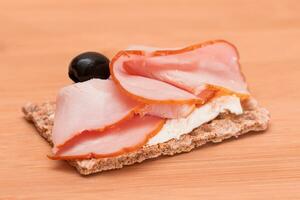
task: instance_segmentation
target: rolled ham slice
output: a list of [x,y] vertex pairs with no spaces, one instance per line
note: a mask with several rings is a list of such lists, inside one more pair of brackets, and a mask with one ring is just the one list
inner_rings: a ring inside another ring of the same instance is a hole
[[204,102],[202,95],[207,90],[222,90],[228,93],[235,93],[240,96],[247,96],[249,93],[247,89],[247,85],[241,72],[238,60],[238,54],[234,46],[227,42],[223,41],[213,41],[187,47],[183,49],[173,50],[154,50],[151,48],[144,51],[133,50],[121,52],[114,57],[110,66],[112,77],[115,81],[123,90],[134,98],[143,102],[148,102],[164,103],[168,104],[173,103],[195,103]]
[[112,60],[111,65],[111,70],[112,78],[121,89],[130,96],[135,99],[141,102],[149,104],[174,104],[199,103],[203,103],[202,99],[186,91],[162,81],[138,75],[128,73],[124,67],[123,63],[132,60],[140,60],[142,55],[138,55],[138,51],[123,51],[118,53],[116,57]]
[[66,142],[82,132],[86,130],[95,130],[102,131],[112,126],[116,125],[120,122],[131,118],[141,105],[127,96],[121,93],[120,92],[112,80],[93,79],[88,81],[71,85],[64,88],[59,92],[56,102],[56,107],[53,130],[52,134],[54,146],[56,148],[63,146]]
[[78,159],[99,158],[115,156],[123,154],[129,152],[134,151],[140,148],[146,144],[150,138],[160,131],[164,124],[165,120],[157,117],[149,116],[136,116],[119,124],[104,131],[86,131],[78,137],[76,141],[74,140],[73,142],[66,145],[58,151],[54,151],[54,156],[50,156],[50,158],[55,159],[64,159],[62,160]]

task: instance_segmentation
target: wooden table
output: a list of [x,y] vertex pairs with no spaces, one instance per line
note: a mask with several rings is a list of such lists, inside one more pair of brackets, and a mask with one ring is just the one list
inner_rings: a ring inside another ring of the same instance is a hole
[[[217,1],[166,1],[154,0],[141,2],[137,0],[125,1],[72,0],[56,2],[49,0],[42,1],[32,0],[22,1],[10,0],[0,2],[0,95],[0,199],[138,199],[273,199],[300,199],[300,110],[299,106],[300,92],[300,4],[298,0],[278,1],[273,0],[255,1],[221,0]],[[261,104],[270,110],[272,118],[271,128],[266,132],[243,137],[216,145],[208,145],[191,153],[150,161],[121,170],[108,172],[88,177],[83,177],[65,163],[50,160],[45,156],[51,152],[48,144],[36,134],[35,129],[23,119],[20,109],[27,101],[40,102],[54,99],[59,88],[72,82],[67,78],[67,67],[72,57],[83,51],[99,51],[111,57],[119,50],[131,44],[141,44],[162,47],[174,47],[187,45],[215,38],[222,38],[235,43],[240,52],[242,65],[253,94]]]

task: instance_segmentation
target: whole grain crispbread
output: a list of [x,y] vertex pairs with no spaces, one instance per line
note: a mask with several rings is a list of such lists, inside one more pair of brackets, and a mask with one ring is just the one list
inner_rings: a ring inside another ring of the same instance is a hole
[[[166,142],[150,146],[146,145],[137,151],[114,157],[94,159],[78,160],[67,161],[68,163],[76,168],[80,174],[87,175],[107,170],[118,169],[124,166],[142,162],[147,159],[154,158],[164,155],[173,155],[179,153],[188,152],[209,142],[219,142],[232,137],[237,137],[243,134],[255,131],[261,131],[267,129],[269,119],[269,114],[267,110],[258,106],[255,100],[252,99],[243,104],[245,112],[240,115],[235,115],[228,113],[224,113],[208,123],[202,125],[191,132],[182,136],[178,139],[173,139]],[[51,132],[53,123],[55,107],[55,103],[51,102],[45,102],[47,103],[37,104],[29,103],[22,108],[26,119],[34,124],[40,135],[44,138],[52,145],[52,141]]]

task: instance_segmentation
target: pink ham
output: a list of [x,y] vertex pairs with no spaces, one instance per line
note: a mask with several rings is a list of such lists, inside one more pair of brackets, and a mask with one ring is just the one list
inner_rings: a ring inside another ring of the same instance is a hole
[[237,52],[233,46],[223,41],[215,41],[189,47],[184,49],[174,50],[164,50],[156,51],[152,50],[142,51],[123,51],[117,54],[113,59],[110,66],[111,76],[114,81],[94,79],[83,83],[77,83],[62,89],[58,96],[53,131],[54,154],[53,159],[66,159],[97,158],[114,156],[136,150],[141,147],[162,128],[165,118],[176,118],[185,117],[191,113],[197,104],[203,104],[215,95],[221,95],[229,92],[239,95],[248,95],[247,86],[240,71]]
[[116,126],[123,121],[131,118],[136,114],[157,116],[163,118],[174,118],[186,116],[191,112],[195,105],[185,105],[181,106],[173,105],[147,105],[141,104],[120,92],[112,80],[93,79],[82,83],[77,83],[66,87],[62,89],[57,97],[53,131],[52,134],[54,146],[54,151],[56,151],[68,143],[75,143],[72,141],[78,141],[77,138],[89,131],[101,132],[108,129],[112,126]]
[[162,127],[164,123],[163,119],[157,117],[147,116],[139,117],[141,116],[136,116],[128,120],[124,121],[117,126],[113,127],[101,132],[93,131],[87,131],[79,136],[76,141],[73,141],[73,143],[68,144],[58,151],[54,151],[54,156],[50,156],[50,158],[55,159],[64,159],[62,160],[75,159],[100,158],[120,155],[129,152],[134,151],[140,148],[146,144],[148,140],[158,132]]
[[119,91],[112,80],[93,79],[82,83],[77,83],[63,88],[59,93],[56,103],[56,107],[53,131],[52,135],[53,139],[54,147],[59,147],[72,138],[85,130],[103,130],[133,116],[134,112],[138,109],[139,105],[137,102],[119,92]]
[[144,103],[167,104],[177,104],[194,103],[198,102],[202,104],[203,100],[196,96],[186,91],[159,80],[154,79],[138,75],[128,73],[124,67],[124,62],[128,62],[130,60],[137,60],[142,59],[140,55],[133,54],[129,54],[126,52],[120,52],[114,59],[111,64],[111,72],[113,79],[121,88],[124,91],[135,99]]
[[[119,53],[113,60],[111,66],[111,70],[114,79],[121,88],[135,98],[145,102],[176,103],[185,102],[197,102],[204,90],[211,88],[224,88],[229,91],[243,95],[248,95],[247,85],[241,73],[238,61],[238,55],[236,49],[230,44],[224,41],[215,41],[193,46],[178,50],[165,50],[149,52],[137,51],[127,51]],[[161,92],[156,92],[159,87]]]
[[172,105],[162,104],[149,104],[151,105],[146,105],[141,109],[137,112],[142,116],[146,115],[158,116],[163,118],[172,119],[183,118],[188,116],[195,108],[196,107],[195,104]]

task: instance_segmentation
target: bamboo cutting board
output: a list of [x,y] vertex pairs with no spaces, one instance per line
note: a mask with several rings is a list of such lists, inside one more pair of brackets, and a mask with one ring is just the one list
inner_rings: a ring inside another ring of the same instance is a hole
[[[300,75],[300,3],[296,0],[279,1],[274,0],[256,1],[223,0],[217,1],[158,1],[123,1],[69,0],[57,2],[49,0],[41,1],[29,0],[25,1],[11,0],[0,2],[0,114],[0,199],[162,199],[300,199],[300,125],[299,121]],[[272,119],[270,129],[262,134],[254,134],[214,145],[208,145],[190,153],[146,162],[119,170],[86,177],[79,176],[76,171],[65,163],[50,160],[45,156],[50,153],[50,147],[23,118],[20,109],[26,101],[41,102],[54,99],[59,88],[72,82],[67,78],[67,67],[72,57],[84,51],[98,51],[111,57],[119,50],[131,44],[139,44],[163,47],[177,47],[217,38],[229,40],[237,46],[240,52],[242,66],[253,94],[263,106],[270,110]]]

